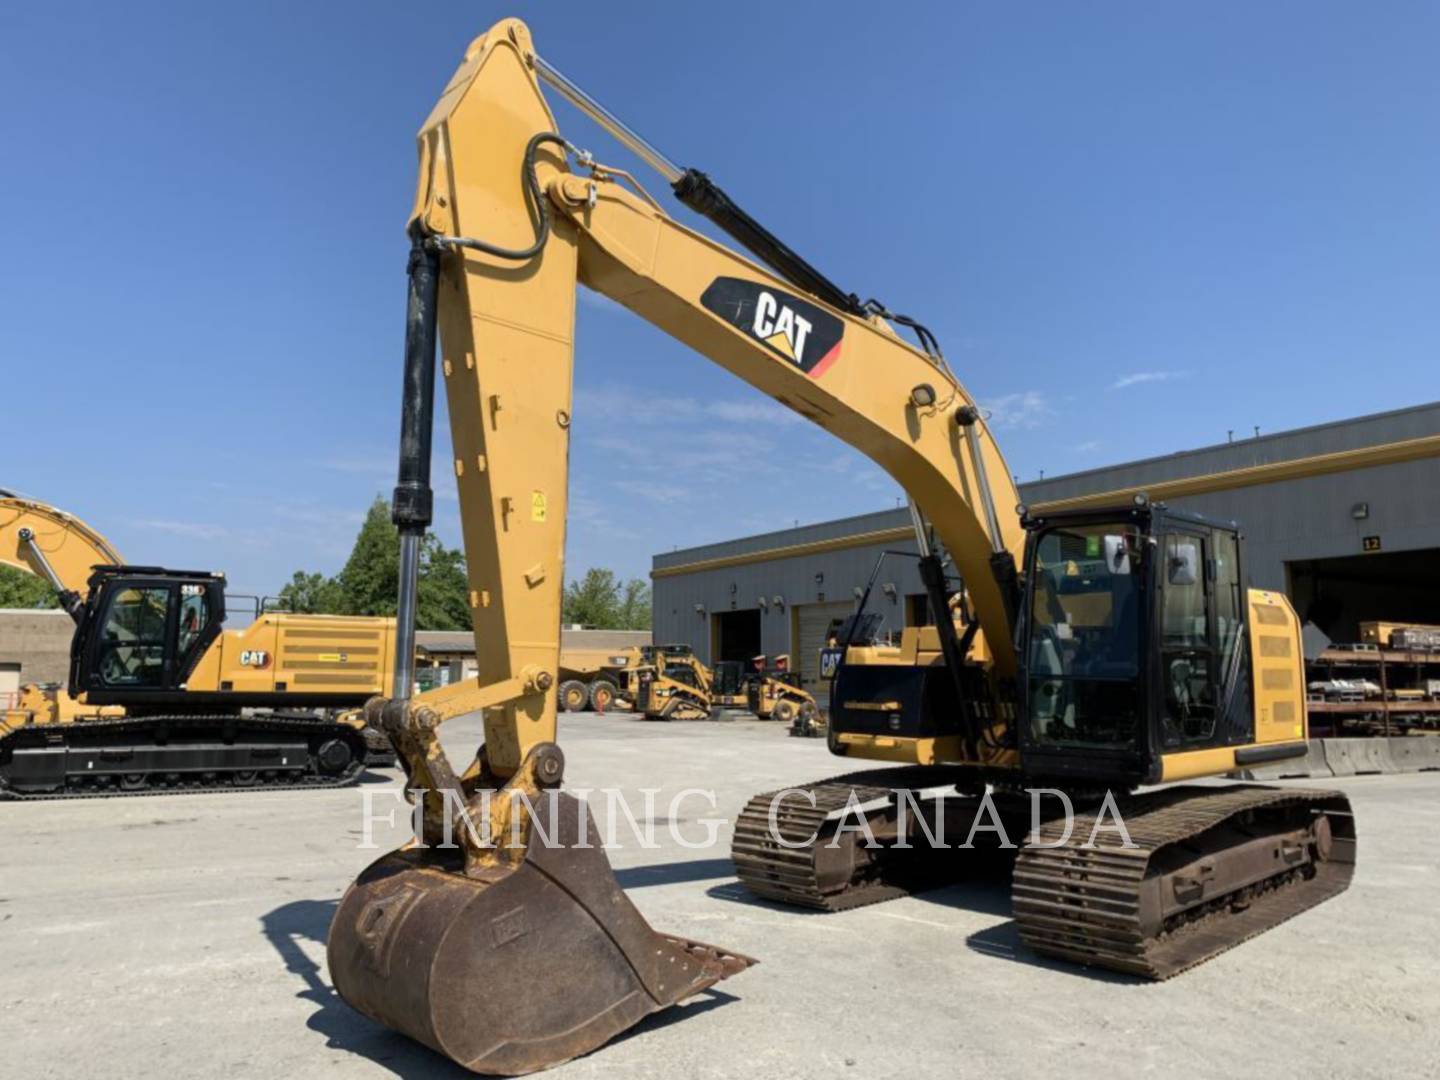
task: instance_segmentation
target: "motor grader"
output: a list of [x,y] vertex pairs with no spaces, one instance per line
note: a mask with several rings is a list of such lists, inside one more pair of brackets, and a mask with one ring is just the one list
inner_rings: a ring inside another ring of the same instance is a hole
[[[1337,791],[1180,783],[1305,754],[1307,732],[1298,620],[1284,595],[1247,588],[1239,529],[1128,495],[1105,509],[1039,515],[1022,507],[983,413],[922,323],[838,287],[741,209],[702,171],[680,168],[548,63],[521,21],[507,18],[470,43],[419,135],[419,181],[407,232],[411,243],[399,476],[392,513],[402,535],[397,692],[366,709],[393,739],[420,803],[420,841],[381,857],[345,893],[328,933],[328,968],[342,1000],[478,1073],[523,1074],[590,1052],[645,1018],[752,966],[731,950],[655,932],[616,883],[582,800],[567,792],[555,721],[577,286],[594,289],[877,462],[909,495],[915,546],[885,557],[915,561],[933,612],[948,612],[962,587],[974,619],[905,629],[897,646],[841,640],[831,687],[828,747],[851,771],[838,779],[796,787],[808,800],[756,796],[737,820],[731,857],[742,882],[757,895],[828,912],[883,900],[933,882],[937,856],[896,815],[911,795],[944,788],[962,805],[1042,787],[1068,794],[1077,817],[1047,822],[1016,853],[1011,901],[1022,944],[1045,957],[1162,980],[1343,891],[1353,875],[1356,834],[1348,800]],[[408,699],[418,547],[433,510],[429,475],[437,335],[470,579],[478,678]],[[541,83],[597,121],[748,255],[677,222],[624,170],[601,163],[560,135]],[[444,721],[483,709],[485,738],[474,758],[454,766],[438,742]],[[837,826],[854,812],[885,842],[874,850]],[[1094,827],[1109,809],[1124,818],[1128,845]],[[989,662],[971,656],[982,628]]]

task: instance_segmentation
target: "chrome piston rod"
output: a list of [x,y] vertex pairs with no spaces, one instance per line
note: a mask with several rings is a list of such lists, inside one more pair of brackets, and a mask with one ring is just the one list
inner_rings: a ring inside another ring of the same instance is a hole
[[536,68],[543,81],[663,176],[671,185],[682,178],[684,171],[657,149],[562,73],[542,58],[536,56]]

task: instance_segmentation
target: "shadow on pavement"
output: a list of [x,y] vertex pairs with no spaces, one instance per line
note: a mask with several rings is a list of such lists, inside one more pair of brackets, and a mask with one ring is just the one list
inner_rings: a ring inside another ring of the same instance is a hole
[[965,942],[968,948],[987,957],[1011,961],[1057,973],[1118,985],[1141,985],[1149,980],[1119,972],[1082,966],[1059,959],[1042,956],[1026,948],[1019,939],[1018,924],[1013,919],[968,936]]
[[[316,1007],[306,1024],[326,1038],[328,1047],[361,1056],[382,1065],[404,1080],[418,1080],[422,1077],[458,1080],[475,1075],[433,1051],[366,1018],[345,1003],[330,984],[323,964],[312,960],[303,943],[324,947],[339,900],[299,900],[279,906],[262,917],[263,933],[287,969],[303,984],[296,995]],[[712,859],[628,868],[615,874],[623,888],[633,888],[727,877],[734,873],[729,859]],[[714,987],[686,1003],[653,1014],[611,1042],[619,1042],[705,1012],[739,999]]]
[[424,1077],[458,1080],[475,1075],[406,1037],[382,1027],[350,1008],[335,992],[322,965],[313,961],[300,944],[307,941],[323,946],[327,939],[329,926],[338,906],[338,900],[299,900],[280,906],[262,917],[263,933],[287,968],[303,985],[296,995],[317,1007],[307,1022],[311,1029],[326,1037],[328,1047],[362,1056],[383,1066],[405,1080],[419,1080]]
[[729,857],[655,864],[614,870],[615,876],[620,886],[625,889],[734,877],[734,867]]

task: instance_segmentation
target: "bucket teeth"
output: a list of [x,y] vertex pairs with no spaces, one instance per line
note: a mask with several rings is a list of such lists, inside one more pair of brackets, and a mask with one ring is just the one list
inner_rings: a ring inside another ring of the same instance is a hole
[[515,1076],[558,1064],[597,1048],[648,1015],[697,994],[754,962],[721,948],[655,933],[618,885],[583,802],[561,791],[537,805],[525,857],[499,873],[467,878],[459,851],[415,848],[390,853],[367,868],[343,898],[329,933],[328,957],[332,980],[341,997],[362,1013],[429,1046],[474,1072]]

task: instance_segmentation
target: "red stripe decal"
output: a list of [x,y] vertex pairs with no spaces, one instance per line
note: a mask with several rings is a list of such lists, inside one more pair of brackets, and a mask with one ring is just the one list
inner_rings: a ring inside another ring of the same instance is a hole
[[843,340],[836,343],[808,373],[812,379],[820,377],[835,361],[838,357]]

